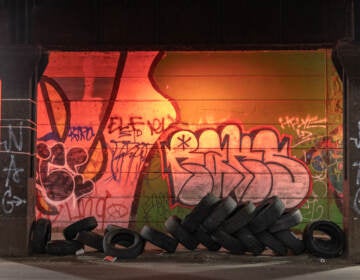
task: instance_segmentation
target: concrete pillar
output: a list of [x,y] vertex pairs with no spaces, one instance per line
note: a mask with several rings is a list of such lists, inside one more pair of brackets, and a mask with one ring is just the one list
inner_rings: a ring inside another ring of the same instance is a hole
[[40,47],[28,46],[1,46],[0,51],[1,106],[0,153],[0,256],[25,256],[30,253],[29,240],[31,225],[35,217],[34,213],[35,203],[35,173],[36,115],[36,84],[47,63],[47,56]]
[[342,77],[344,88],[344,180],[344,214],[343,212],[344,228],[347,242],[346,247],[346,254],[349,259],[357,263],[360,262],[360,46],[353,42],[347,41],[339,41],[333,51],[333,59],[338,72]]

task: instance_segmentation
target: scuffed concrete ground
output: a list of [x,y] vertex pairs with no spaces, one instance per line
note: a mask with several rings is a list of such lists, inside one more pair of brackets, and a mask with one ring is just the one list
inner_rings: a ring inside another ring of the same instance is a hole
[[306,253],[296,256],[274,256],[269,249],[259,256],[245,255],[233,255],[224,250],[213,252],[200,248],[194,251],[190,251],[180,246],[176,252],[172,254],[164,252],[147,243],[144,253],[135,259],[127,260],[119,260],[112,262],[104,260],[105,255],[85,247],[85,253],[77,256],[56,256],[44,254],[21,258],[9,258],[0,260],[0,279],[132,279],[141,279],[172,280],[183,279],[188,280],[221,279],[225,280],[246,279],[254,280],[261,279],[339,279],[339,275],[344,275],[343,279],[358,279],[360,275],[360,267],[343,258],[327,259],[316,258]]
[[[85,247],[84,253],[80,255],[60,256],[41,254],[19,258],[6,258],[0,259],[0,279],[32,279],[61,280],[68,279],[73,280],[94,279],[105,280],[120,279],[143,280],[176,280],[180,279],[191,280],[211,280],[215,279],[228,280],[247,279],[245,280],[268,279],[299,280],[306,279],[329,280],[342,278],[346,279],[360,279],[360,267],[343,257],[331,259],[321,259],[306,253],[299,255],[275,256],[271,250],[264,251],[262,255],[254,256],[250,254],[240,255],[229,254],[225,249],[215,252],[209,251],[200,245],[195,251],[189,251],[180,244],[175,253],[167,253],[147,241],[144,252],[135,259],[110,261],[104,259],[104,253],[98,252],[91,248]],[[62,234],[54,234],[52,239],[63,239]]]

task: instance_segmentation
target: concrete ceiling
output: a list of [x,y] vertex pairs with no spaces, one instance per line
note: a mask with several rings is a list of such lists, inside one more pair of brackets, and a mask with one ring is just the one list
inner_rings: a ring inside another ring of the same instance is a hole
[[350,0],[269,0],[265,1],[257,0],[104,0],[0,0],[0,44],[39,44],[49,49],[211,49],[266,48],[313,48],[324,46],[331,46],[338,40],[346,36],[349,32],[348,13]]

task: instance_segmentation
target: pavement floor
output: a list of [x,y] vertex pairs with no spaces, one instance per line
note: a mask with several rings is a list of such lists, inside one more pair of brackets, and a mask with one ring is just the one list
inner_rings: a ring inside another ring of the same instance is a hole
[[260,256],[230,254],[224,250],[212,252],[200,247],[193,252],[180,247],[174,254],[166,253],[147,243],[144,253],[135,259],[127,260],[113,260],[105,257],[103,253],[94,251],[86,247],[84,253],[78,255],[64,256],[57,256],[45,254],[34,255],[27,257],[0,258],[0,279],[42,279],[61,280],[68,279],[73,280],[96,279],[117,279],[146,280],[150,279],[163,280],[176,280],[181,279],[190,280],[223,279],[221,280],[248,279],[252,280],[261,279],[282,279],[289,280],[308,279],[325,280],[338,279],[360,279],[360,265],[355,264],[342,257],[331,259],[318,258],[306,253],[300,255],[276,256],[267,250]]

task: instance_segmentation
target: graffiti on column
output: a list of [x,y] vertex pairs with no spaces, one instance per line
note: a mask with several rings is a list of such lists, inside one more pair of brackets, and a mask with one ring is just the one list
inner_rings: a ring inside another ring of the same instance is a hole
[[167,174],[174,199],[173,203],[179,203],[187,205],[196,205],[206,193],[211,192],[220,197],[224,197],[233,193],[239,201],[249,201],[258,202],[270,196],[276,195],[282,198],[287,208],[300,206],[311,190],[311,177],[308,170],[303,162],[291,156],[289,147],[291,138],[284,136],[280,137],[278,132],[272,128],[255,129],[244,133],[241,126],[237,124],[226,124],[216,129],[205,129],[197,131],[186,129],[176,131],[172,134],[161,144],[163,163],[163,172]]
[[[360,215],[360,161],[357,161],[352,163],[352,167],[357,167],[357,169],[356,182],[355,182],[357,189],[354,197],[353,206],[354,211],[359,215]],[[359,149],[360,149],[360,121],[358,121],[358,136],[357,138],[353,137],[350,137],[350,141],[353,141],[356,148]]]
[[23,133],[22,135],[23,124],[21,121],[17,127],[17,136],[16,134],[15,129],[12,125],[8,125],[8,135],[6,140],[2,140],[0,144],[0,148],[1,152],[9,155],[8,161],[8,165],[2,169],[3,173],[7,175],[6,176],[4,188],[4,192],[2,198],[1,204],[3,213],[8,214],[12,214],[16,207],[26,204],[26,200],[22,198],[15,194],[13,189],[14,185],[17,186],[25,182],[21,182],[21,174],[25,170],[17,165],[16,155],[20,154],[24,154],[23,149]]
[[352,164],[353,167],[357,167],[356,184],[357,188],[354,199],[353,204],[353,208],[359,216],[360,214],[360,162],[358,161]]
[[353,141],[357,149],[360,149],[360,121],[358,121],[358,136],[357,138],[353,137],[348,138],[351,140],[349,141]]

